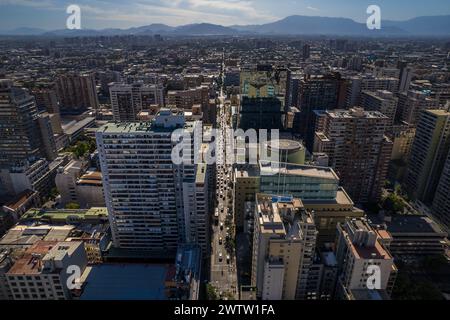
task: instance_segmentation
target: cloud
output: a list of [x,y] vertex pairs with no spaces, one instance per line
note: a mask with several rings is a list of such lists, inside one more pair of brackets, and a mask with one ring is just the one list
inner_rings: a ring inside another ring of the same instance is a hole
[[52,8],[56,5],[55,4],[53,0],[42,0],[38,1],[34,0],[0,0],[0,6],[7,5],[18,6],[22,6],[40,8]]
[[309,10],[314,11],[319,11],[319,9],[315,7],[309,6],[305,7]]

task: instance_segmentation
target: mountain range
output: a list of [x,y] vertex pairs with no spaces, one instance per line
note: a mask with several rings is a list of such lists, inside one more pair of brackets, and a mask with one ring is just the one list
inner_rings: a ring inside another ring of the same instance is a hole
[[450,36],[450,15],[417,17],[406,21],[396,21],[382,20],[382,30],[369,30],[365,23],[359,23],[349,18],[342,18],[294,15],[271,23],[256,25],[234,25],[229,27],[207,23],[190,24],[176,27],[172,27],[164,24],[154,24],[126,29],[116,29],[112,28],[97,30],[90,29],[72,30],[65,29],[50,31],[31,28],[19,28],[7,31],[0,31],[0,35],[49,36],[89,36],[138,35],[153,35],[158,34],[170,36],[247,35],[311,35],[364,36]]

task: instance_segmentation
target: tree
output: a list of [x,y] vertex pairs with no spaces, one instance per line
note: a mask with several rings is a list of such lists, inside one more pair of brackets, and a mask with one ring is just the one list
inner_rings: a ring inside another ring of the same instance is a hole
[[215,287],[212,284],[208,283],[207,285],[206,283],[206,287],[207,299],[210,300],[218,300],[219,296],[218,298]]

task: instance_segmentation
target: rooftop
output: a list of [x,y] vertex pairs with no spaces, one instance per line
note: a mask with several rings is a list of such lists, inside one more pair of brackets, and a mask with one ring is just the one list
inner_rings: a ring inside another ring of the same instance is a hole
[[[279,173],[283,174],[300,176],[327,179],[339,182],[339,178],[332,168],[315,166],[301,165],[287,163],[273,162],[275,161],[270,162],[272,163],[260,161],[260,168],[261,174],[270,175],[274,175]],[[277,164],[272,168],[271,164]],[[277,167],[278,165],[279,169]]]
[[82,280],[85,284],[84,290],[80,298],[82,300],[98,300],[100,296],[102,300],[165,300],[165,280],[169,265],[143,264],[101,264],[87,268],[82,277]]

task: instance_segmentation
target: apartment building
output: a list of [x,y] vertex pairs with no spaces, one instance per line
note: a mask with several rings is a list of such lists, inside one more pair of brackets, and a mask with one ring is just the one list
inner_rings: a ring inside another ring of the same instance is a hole
[[[196,130],[203,130],[198,122],[186,122],[182,112],[174,112],[165,109],[160,111],[152,122],[138,123],[108,123],[97,131],[96,135],[103,180],[106,205],[108,209],[111,224],[114,246],[121,249],[147,251],[151,255],[175,255],[178,243],[187,241],[202,242],[208,238],[200,234],[201,226],[193,226],[197,223],[202,224],[208,221],[201,216],[208,214],[208,209],[201,206],[206,206],[208,195],[208,179],[200,167],[194,164],[194,157],[200,153],[192,142],[184,140],[181,145],[192,152],[183,154],[183,159],[190,163],[175,164],[172,160],[172,150],[178,143],[172,140],[172,133],[177,129],[183,129],[183,132],[190,135]],[[196,199],[202,191],[205,197]],[[207,248],[206,244],[201,244],[203,248]]]
[[60,103],[60,111],[64,114],[79,114],[88,109],[97,110],[99,105],[96,86],[95,77],[93,73],[69,73],[59,75],[55,83],[57,95]]
[[263,194],[256,195],[255,225],[252,260],[252,284],[257,290],[257,296],[265,300],[283,300],[306,299],[308,295],[307,289],[309,268],[311,267],[315,248],[315,239],[317,234],[312,213],[304,209],[301,200],[290,197],[282,197]]
[[[363,217],[357,219],[352,219],[338,226],[338,235],[336,245],[336,255],[339,273],[337,293],[339,297],[344,299],[351,294],[355,290],[362,290],[373,289],[386,291],[387,294],[390,294],[394,285],[397,272],[393,257],[390,253],[382,244],[376,232]],[[372,287],[373,284],[371,276],[373,273],[371,265],[378,267],[380,272],[374,275],[379,277],[379,286]]]
[[384,90],[379,90],[375,92],[365,91],[361,92],[361,106],[364,110],[369,111],[378,111],[387,116],[389,120],[388,124],[391,128],[394,124],[398,101],[398,99],[392,92]]
[[352,76],[346,79],[347,83],[346,100],[346,107],[352,107],[360,105],[361,101],[361,92],[366,91],[375,92],[379,90],[386,90],[396,94],[398,91],[399,82],[398,78],[388,77],[376,77],[369,74],[358,76]]
[[412,147],[405,178],[405,189],[413,199],[417,199],[427,203],[431,203],[435,194],[437,186],[439,182],[450,147],[450,113],[443,110],[426,110],[421,113],[421,117],[417,125],[415,138]]
[[209,96],[210,88],[207,86],[203,85],[198,87],[185,90],[173,91],[169,91],[167,94],[167,106],[174,106],[179,109],[186,110],[192,110],[193,105],[199,104],[203,106],[209,106]]
[[112,107],[114,121],[119,121],[126,122],[138,120],[138,114],[142,111],[150,110],[153,105],[160,107],[164,107],[164,89],[162,85],[152,84],[152,85],[141,82],[136,82],[132,84],[111,83],[109,88],[110,92],[111,107]]
[[410,90],[398,94],[398,101],[397,116],[396,114],[397,121],[401,121],[406,122],[412,125],[417,125],[422,111],[432,109],[438,109],[438,100],[432,99],[428,93],[424,91]]
[[381,197],[381,189],[386,179],[390,157],[392,150],[392,143],[385,135],[390,119],[379,111],[366,111],[360,107],[347,110],[328,111],[324,132],[317,132],[314,149],[317,152],[323,152],[329,155],[330,163],[339,177],[343,186],[356,203],[366,203],[370,201],[378,201]]

